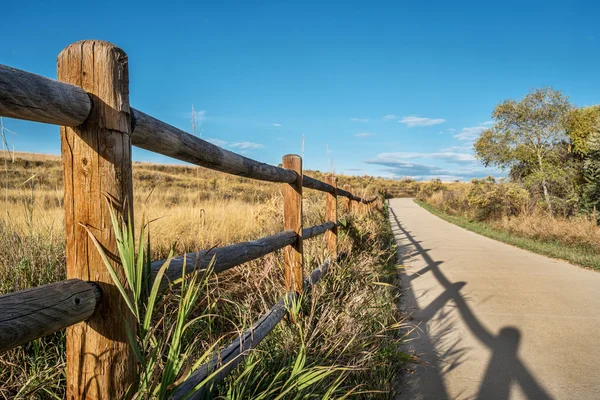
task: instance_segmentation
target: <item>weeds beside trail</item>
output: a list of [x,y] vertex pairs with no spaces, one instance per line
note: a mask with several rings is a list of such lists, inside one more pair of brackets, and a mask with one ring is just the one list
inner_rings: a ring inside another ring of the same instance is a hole
[[[347,224],[339,233],[340,262],[332,265],[328,273],[300,302],[297,318],[286,317],[219,387],[216,396],[220,399],[273,399],[336,398],[393,399],[398,372],[409,358],[399,350],[402,337],[403,320],[396,307],[398,292],[394,258],[394,241],[384,210],[364,215],[339,215]],[[193,167],[155,166],[144,164],[134,168],[136,222],[144,216],[148,219],[161,218],[151,224],[151,259],[165,258],[173,246],[176,254],[265,236],[282,230],[280,185],[253,185],[247,179],[217,175],[203,170],[199,175]],[[62,204],[58,161],[35,161],[13,163],[6,206],[8,217],[0,219],[0,294],[65,279]],[[226,345],[275,303],[284,292],[282,254],[277,252],[202,281],[191,317],[198,319],[183,336],[180,346],[192,362],[205,358]],[[65,397],[65,334],[58,332],[0,355],[0,399],[40,399]],[[325,201],[319,193],[308,191],[304,204],[304,226],[323,223]],[[305,241],[305,269],[307,273],[322,263],[326,253],[323,237]],[[176,292],[158,306],[165,319],[154,321],[165,329],[174,321],[181,293]],[[157,371],[170,368],[159,358],[156,365]],[[204,193],[192,195],[199,185]],[[154,398],[148,392],[139,398]],[[184,374],[189,366],[185,364],[180,370]],[[35,179],[22,183],[37,172]],[[365,181],[363,187],[373,183]]]
[[[532,228],[541,224],[539,218],[534,222],[526,221],[523,216],[506,219],[493,223],[477,221],[462,215],[451,215],[421,200],[415,200],[416,203],[433,214],[449,222],[484,236],[524,249],[553,258],[564,260],[574,264],[593,269],[600,269],[600,253],[595,245],[580,239],[569,242],[569,229],[564,229],[561,237],[552,235],[553,231],[560,231],[561,225],[559,219],[554,219],[548,223],[546,232],[537,232]],[[563,222],[573,231],[577,226],[574,221]],[[592,226],[588,221],[582,221],[587,226]],[[591,236],[593,232],[587,231],[587,235]],[[598,228],[594,226],[594,230]]]

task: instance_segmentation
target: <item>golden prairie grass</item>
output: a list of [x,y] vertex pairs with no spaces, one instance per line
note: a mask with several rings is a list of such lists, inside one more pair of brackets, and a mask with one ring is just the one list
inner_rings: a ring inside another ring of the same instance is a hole
[[[507,200],[491,198],[496,194],[490,193],[489,208],[494,207],[494,212],[482,213],[480,208],[482,201],[475,204],[469,203],[468,195],[472,184],[454,184],[456,185],[435,192],[423,199],[430,206],[448,215],[464,219],[461,223],[466,226],[470,224],[486,225],[495,230],[515,237],[540,242],[539,246],[532,243],[527,242],[527,247],[533,249],[539,247],[542,252],[556,258],[563,258],[582,265],[594,268],[600,268],[599,260],[600,254],[600,229],[588,215],[576,215],[571,217],[551,216],[546,212],[545,208],[541,208],[530,202],[524,204],[512,215],[506,215],[503,203]],[[480,200],[486,194],[476,193]],[[498,238],[505,237],[497,233]],[[482,220],[481,215],[487,216]],[[543,247],[541,243],[547,243]]]
[[507,231],[512,234],[537,240],[547,240],[559,242],[571,246],[584,246],[592,248],[600,249],[600,228],[586,216],[578,216],[570,218],[551,217],[544,213],[540,213],[528,214],[524,213],[517,216],[503,218],[493,222],[493,226]]
[[[399,351],[401,317],[393,305],[396,300],[392,237],[383,212],[366,215],[339,215],[348,221],[348,228],[340,233],[339,248],[346,256],[303,301],[301,308],[304,317],[295,323],[283,322],[250,357],[219,389],[231,399],[250,398],[260,391],[274,390],[263,385],[289,375],[276,375],[281,371],[288,371],[296,358],[303,355],[307,366],[337,366],[345,369],[337,396],[353,391],[362,392],[361,398],[392,398],[398,371],[409,357]],[[283,228],[281,185],[254,181],[188,166],[133,163],[135,223],[140,226],[142,218],[155,221],[150,224],[152,258],[164,258],[172,247],[178,253],[254,239],[278,232]],[[8,173],[0,176],[0,222],[0,294],[65,279],[64,228],[61,160],[23,154],[9,164]],[[213,277],[203,291],[195,316],[204,316],[186,340],[195,342],[200,353],[215,344],[222,347],[271,307],[284,291],[281,252],[277,252]],[[64,331],[9,351],[0,357],[0,398],[29,398],[64,397]],[[320,224],[325,221],[325,202],[323,193],[306,191],[303,202],[305,226]],[[305,269],[309,271],[321,263],[326,252],[322,236],[305,242]],[[340,177],[340,187],[347,181],[356,188],[355,193],[366,198],[375,193],[379,181],[371,178]],[[323,397],[335,380],[325,380],[311,386],[304,392],[292,391],[286,398]],[[311,175],[323,180],[323,174],[312,171]],[[250,364],[251,373],[239,375]]]

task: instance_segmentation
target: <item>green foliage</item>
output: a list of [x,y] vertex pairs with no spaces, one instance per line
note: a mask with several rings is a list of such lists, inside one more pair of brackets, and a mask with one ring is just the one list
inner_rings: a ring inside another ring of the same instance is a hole
[[[595,210],[600,212],[600,133],[595,132],[591,134],[586,143],[587,151],[586,156],[583,162],[583,169],[582,173],[583,177],[583,188],[580,201],[581,207],[583,212],[591,213]],[[598,219],[598,213],[596,212],[596,216],[597,222],[600,222]]]
[[572,151],[582,159],[581,166],[581,175],[580,179],[582,188],[579,204],[583,212],[590,213],[600,208],[600,106],[593,106],[572,110],[569,115],[567,127],[572,146]]
[[586,155],[590,150],[589,142],[591,137],[600,133],[600,106],[596,105],[596,106],[577,108],[570,111],[567,120],[566,127],[572,146],[572,151],[579,155]]
[[445,185],[444,185],[440,179],[436,178],[423,185],[420,190],[417,196],[418,199],[425,199],[435,193],[446,189]]
[[529,195],[527,191],[517,185],[503,182],[499,183],[491,176],[483,179],[476,179],[472,180],[472,185],[467,195],[467,202],[471,209],[475,214],[477,220],[482,220],[497,219],[503,216],[509,216],[516,215],[522,211],[526,206],[529,200]]
[[[172,251],[152,281],[152,271],[150,257],[149,234],[146,241],[146,225],[142,224],[137,245],[134,240],[132,224],[127,223],[109,206],[111,218],[122,269],[126,279],[123,283],[102,246],[88,229],[89,234],[101,256],[114,283],[135,319],[136,324],[135,331],[124,321],[130,344],[139,363],[139,376],[135,387],[130,389],[136,399],[167,399],[174,388],[177,380],[190,372],[184,370],[195,347],[195,341],[185,340],[188,333],[201,317],[192,318],[192,314],[198,305],[199,298],[203,287],[207,282],[208,273],[186,275],[185,260],[182,272],[182,277],[173,283],[179,285],[176,291],[170,288],[166,296],[161,288],[161,283],[172,259]],[[193,370],[211,355],[207,351],[194,365]]]
[[495,124],[489,129],[483,132],[474,145],[478,157],[487,166],[494,166],[510,170],[512,178],[528,179],[531,187],[541,187],[545,202],[549,212],[553,213],[551,198],[552,187],[548,178],[553,175],[558,175],[563,167],[564,155],[561,145],[567,143],[566,124],[571,107],[567,99],[562,93],[551,88],[534,89],[520,101],[508,100],[496,106],[492,114]]

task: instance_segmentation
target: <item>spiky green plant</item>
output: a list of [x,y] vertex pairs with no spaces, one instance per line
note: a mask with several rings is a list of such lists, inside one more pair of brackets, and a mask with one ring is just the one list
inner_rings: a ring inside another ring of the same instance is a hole
[[130,389],[135,399],[166,399],[178,382],[208,359],[219,341],[215,342],[209,349],[192,364],[189,357],[195,352],[195,340],[186,340],[186,335],[198,320],[206,316],[192,317],[192,313],[196,309],[203,288],[207,283],[212,264],[203,272],[195,271],[187,275],[185,259],[181,278],[175,281],[165,292],[161,292],[161,284],[172,259],[173,250],[154,277],[150,259],[150,237],[146,224],[142,224],[137,245],[135,243],[132,225],[118,216],[114,208],[109,207],[111,219],[116,240],[120,261],[125,277],[126,282],[121,282],[104,249],[89,230],[90,237],[98,250],[115,285],[135,318],[137,334],[125,323],[129,340],[139,363],[139,378],[135,386]]

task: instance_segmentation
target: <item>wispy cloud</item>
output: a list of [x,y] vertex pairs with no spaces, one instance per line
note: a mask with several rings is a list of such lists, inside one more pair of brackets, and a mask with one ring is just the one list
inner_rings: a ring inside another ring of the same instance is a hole
[[416,160],[421,159],[438,160],[454,164],[465,165],[472,164],[476,162],[474,155],[467,153],[460,153],[449,151],[443,151],[439,152],[424,153],[414,152],[404,152],[382,153],[375,158],[368,161],[376,161],[384,163],[393,163],[399,160]]
[[384,120],[394,120],[399,117],[397,116],[392,114],[388,114],[381,118]]
[[278,123],[273,123],[272,126],[277,127],[282,127],[282,125]]
[[443,134],[447,132],[449,133],[453,133],[457,130],[453,128],[449,128],[439,132],[439,134]]
[[461,141],[473,141],[478,138],[483,131],[487,129],[487,126],[479,125],[481,126],[467,127],[464,128],[458,133],[452,136]]
[[226,145],[227,145],[228,142],[217,138],[203,138],[207,141],[218,146],[222,147]]
[[230,148],[241,150],[240,153],[245,154],[249,150],[253,150],[260,149],[264,148],[264,145],[247,141],[237,142],[230,143],[230,142],[221,139],[215,138],[205,138],[205,140],[211,143],[221,147]]
[[453,146],[446,148],[442,149],[441,152],[456,152],[469,151],[473,149],[473,146],[469,144],[470,145],[457,146]]
[[415,116],[406,116],[401,119],[397,122],[405,124],[409,127],[424,126],[430,126],[445,123],[446,121],[445,119],[437,118],[427,118]]
[[493,125],[494,123],[494,121],[493,120],[489,120],[489,121],[484,122],[480,125],[486,125],[484,126]]
[[[427,158],[438,157],[448,157],[447,155],[442,156],[443,152],[439,153],[383,153],[372,159],[368,159],[363,162],[368,164],[379,165],[385,167],[384,171],[393,177],[398,178],[408,177],[419,180],[428,180],[434,178],[438,178],[445,181],[462,180],[469,180],[475,178],[481,178],[489,175],[502,176],[501,171],[494,169],[484,167],[469,160],[466,165],[454,169],[444,168],[423,163],[417,163],[407,160],[407,158],[420,158],[418,156],[427,154]],[[463,156],[458,156],[459,161]]]
[[363,133],[358,133],[353,136],[359,138],[364,138],[374,136],[374,134],[370,132],[361,132]]
[[369,119],[365,118],[351,118],[351,121],[356,122],[358,122],[365,123],[369,121]]
[[243,149],[241,150],[249,150],[260,149],[264,148],[264,145],[256,143],[245,141],[241,142],[237,142],[233,143],[228,147]]

